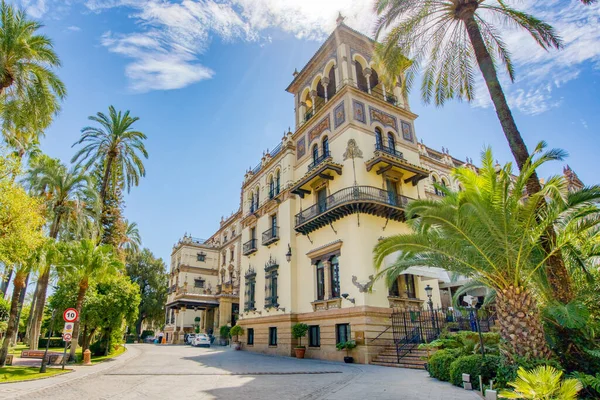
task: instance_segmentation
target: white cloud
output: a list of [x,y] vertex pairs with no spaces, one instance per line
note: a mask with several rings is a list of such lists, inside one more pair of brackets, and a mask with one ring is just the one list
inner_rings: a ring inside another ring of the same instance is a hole
[[78,32],[81,31],[81,28],[77,26],[70,26],[66,28],[66,30],[74,32]]
[[582,119],[580,119],[580,121],[582,125],[585,128],[583,129],[588,129],[588,125],[586,120]]
[[[372,33],[376,17],[373,12],[373,2],[364,0],[81,0],[90,11],[101,13],[113,8],[126,8],[134,24],[129,33],[106,32],[101,43],[111,51],[131,59],[125,70],[133,89],[140,91],[174,89],[183,87],[213,76],[214,72],[201,63],[200,56],[209,48],[212,38],[217,37],[227,41],[256,41],[266,46],[278,30],[306,40],[324,40],[334,28],[338,12],[342,12],[348,25],[368,35]],[[514,85],[502,78],[505,90],[512,105],[521,111],[530,114],[538,114],[560,105],[560,100],[555,100],[555,89],[578,77],[583,66],[588,63],[600,69],[600,4],[584,6],[577,0],[511,0],[515,7],[533,14],[554,26],[564,39],[564,49],[545,52],[525,32],[499,25],[516,64],[517,80]],[[55,8],[57,4],[65,4],[65,0],[19,0],[35,17]],[[491,102],[487,90],[480,79],[474,106],[491,107]]]

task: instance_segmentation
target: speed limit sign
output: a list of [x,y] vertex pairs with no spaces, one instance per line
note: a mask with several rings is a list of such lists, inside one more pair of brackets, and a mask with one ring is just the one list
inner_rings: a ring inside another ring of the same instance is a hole
[[78,313],[76,309],[72,308],[69,308],[65,310],[63,314],[63,318],[65,322],[75,322],[78,318]]

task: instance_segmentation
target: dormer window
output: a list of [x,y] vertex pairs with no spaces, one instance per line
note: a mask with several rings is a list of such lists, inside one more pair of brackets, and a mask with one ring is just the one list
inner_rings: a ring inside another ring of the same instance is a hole
[[201,262],[205,262],[206,260],[206,254],[201,252],[202,253],[197,253],[197,261]]

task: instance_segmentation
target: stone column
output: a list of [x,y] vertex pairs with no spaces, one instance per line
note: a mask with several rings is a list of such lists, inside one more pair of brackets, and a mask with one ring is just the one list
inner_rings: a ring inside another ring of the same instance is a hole
[[321,81],[324,88],[324,94],[325,102],[329,101],[328,100],[327,87],[330,82],[329,78],[327,77],[323,77]]
[[358,87],[358,80],[356,70],[356,65],[357,61],[351,61],[350,66],[351,64],[351,70],[353,82],[353,86],[356,87]]
[[394,89],[394,94],[397,100],[397,104],[401,107],[405,108],[405,104],[403,95],[401,85],[399,82]]
[[323,262],[324,266],[324,279],[325,299],[328,300],[332,298],[331,277],[331,264],[328,260]]
[[224,326],[231,323],[231,315],[232,303],[232,299],[227,297],[221,297],[219,301],[219,327]]
[[315,100],[317,97],[317,91],[315,90],[311,90],[310,95],[311,100],[312,98],[312,104],[313,116],[315,112]]
[[372,73],[372,70],[369,68],[365,68],[363,71],[364,76],[366,77],[368,93],[371,94],[371,88],[370,77]]
[[173,344],[177,344],[179,340],[179,333],[177,329],[177,323],[178,319],[179,311],[180,310],[176,309],[175,310],[174,326],[173,333],[173,338],[172,342]]
[[305,102],[301,102],[300,105],[299,120],[299,124],[301,124],[305,122],[305,117],[307,110],[307,105]]

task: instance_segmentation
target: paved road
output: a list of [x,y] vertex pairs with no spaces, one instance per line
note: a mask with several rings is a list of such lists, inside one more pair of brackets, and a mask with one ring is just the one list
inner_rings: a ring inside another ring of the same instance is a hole
[[280,357],[273,357],[218,347],[207,349],[183,346],[131,345],[127,352],[115,360],[92,367],[78,367],[75,372],[55,378],[31,382],[0,385],[0,398],[45,399],[186,399],[279,399],[428,399],[460,400],[479,399],[478,395],[429,378],[427,372],[373,366],[357,365]]

